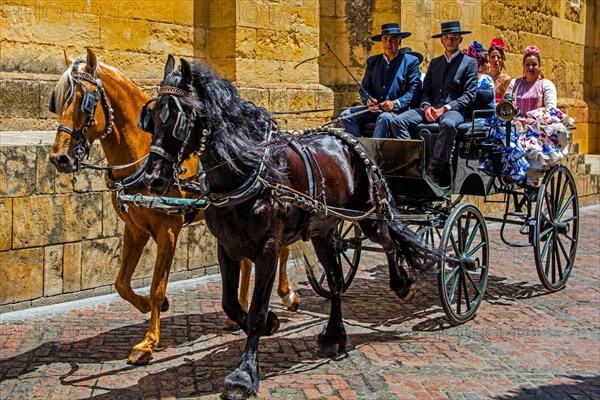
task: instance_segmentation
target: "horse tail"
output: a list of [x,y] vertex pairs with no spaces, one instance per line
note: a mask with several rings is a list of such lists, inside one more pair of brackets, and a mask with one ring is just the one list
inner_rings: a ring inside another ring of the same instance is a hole
[[397,255],[399,265],[407,265],[413,271],[427,272],[431,270],[437,265],[437,261],[442,254],[441,250],[432,247],[423,241],[423,239],[419,236],[404,223],[397,220],[391,220],[388,225],[391,236],[398,248]]

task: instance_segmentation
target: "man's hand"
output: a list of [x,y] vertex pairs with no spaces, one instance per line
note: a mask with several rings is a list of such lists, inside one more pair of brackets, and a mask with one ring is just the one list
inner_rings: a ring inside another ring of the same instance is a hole
[[424,110],[425,116],[427,121],[431,123],[435,122],[436,118],[435,114],[434,113],[434,108],[430,106],[426,106]]
[[[378,103],[376,99],[372,98],[368,100],[367,105],[369,107],[371,107],[377,104]],[[377,112],[379,108],[380,107],[374,107],[369,111],[373,112]]]
[[395,106],[394,102],[391,100],[387,100],[380,103],[380,109],[381,109],[386,112],[390,112],[394,110]]
[[447,110],[447,109],[443,107],[437,108],[431,107],[427,107],[425,110],[425,116],[428,122],[434,122],[442,116]]

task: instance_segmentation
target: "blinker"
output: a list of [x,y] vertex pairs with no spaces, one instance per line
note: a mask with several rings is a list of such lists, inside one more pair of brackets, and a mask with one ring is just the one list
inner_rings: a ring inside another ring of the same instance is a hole
[[48,108],[50,112],[56,114],[57,112],[56,113],[55,95],[55,91],[53,91],[50,99]]
[[173,132],[174,137],[181,141],[185,141],[187,137],[190,126],[190,118],[186,114],[182,112],[177,112],[177,118]]
[[148,104],[155,100],[152,99],[142,106],[138,120],[138,128],[148,133],[153,134],[154,130],[154,126],[151,114],[152,108]]
[[97,105],[97,99],[96,92],[93,92],[89,90],[85,90],[82,101],[81,106],[81,110],[85,113],[92,117],[94,116],[96,107]]

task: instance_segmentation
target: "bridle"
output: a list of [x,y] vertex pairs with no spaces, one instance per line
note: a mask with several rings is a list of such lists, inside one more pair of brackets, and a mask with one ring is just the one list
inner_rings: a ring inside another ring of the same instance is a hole
[[[195,98],[195,91],[184,89],[172,86],[161,86],[159,92],[159,96],[166,95],[173,99],[178,110],[175,125],[171,134],[182,143],[177,154],[173,155],[163,148],[155,145],[151,145],[149,152],[154,153],[162,157],[167,161],[173,163],[173,177],[177,183],[179,180],[179,175],[185,173],[185,169],[182,165],[183,161],[183,154],[191,139],[197,119],[202,116],[193,106],[191,112],[185,112],[181,104],[180,98],[187,98],[191,99]],[[152,98],[142,108],[138,122],[138,127],[146,132],[154,134],[154,124],[151,113],[153,108],[149,105],[156,102],[157,98]],[[195,153],[198,158],[205,149],[205,143],[209,134],[208,130],[203,128],[201,133],[199,149]],[[167,101],[163,106],[159,115],[160,120],[163,124],[168,120],[170,112],[170,108]]]
[[[87,140],[86,135],[92,123],[96,124],[95,115],[99,99],[99,97],[105,113],[105,129],[101,136],[103,138],[112,133],[114,118],[113,111],[108,102],[105,90],[96,70],[94,76],[88,73],[79,71],[79,66],[84,60],[80,58],[74,62],[69,76],[71,85],[69,94],[66,105],[68,105],[73,101],[75,93],[75,87],[77,83],[81,84],[84,89],[83,98],[81,104],[81,111],[87,115],[86,122],[81,130],[77,130],[61,123],[56,130],[62,131],[67,133],[76,139],[76,144],[74,149],[74,153],[78,170],[80,170],[82,161],[85,157],[89,157],[91,147],[91,143]],[[57,113],[55,105],[55,93],[53,92],[50,100],[49,111],[53,113]],[[96,91],[90,91],[84,81],[90,83],[96,87]]]

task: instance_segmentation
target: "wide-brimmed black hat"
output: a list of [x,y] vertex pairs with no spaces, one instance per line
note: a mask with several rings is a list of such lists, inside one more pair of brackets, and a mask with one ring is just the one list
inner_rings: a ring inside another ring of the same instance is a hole
[[418,58],[419,62],[419,64],[422,63],[422,62],[424,58],[422,54],[414,51],[409,47],[404,47],[400,49],[399,50],[400,53],[404,53],[412,55]]
[[442,22],[441,25],[441,33],[433,35],[431,38],[439,38],[444,35],[451,34],[468,34],[472,32],[470,31],[464,31],[461,29],[460,22],[458,21],[451,21],[447,22]]
[[409,32],[401,32],[399,23],[388,23],[382,25],[381,30],[381,34],[373,36],[370,38],[374,41],[381,41],[383,35],[396,35],[403,39],[410,36],[412,34]]

